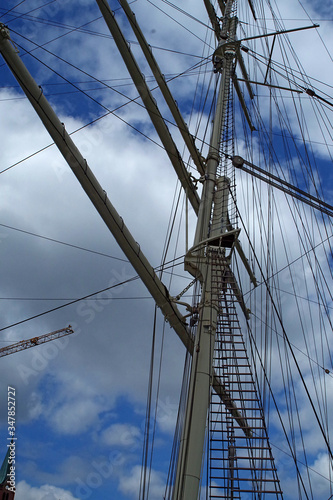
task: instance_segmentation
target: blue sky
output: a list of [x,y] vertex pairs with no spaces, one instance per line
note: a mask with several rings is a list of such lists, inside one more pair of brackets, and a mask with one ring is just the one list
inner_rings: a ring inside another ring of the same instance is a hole
[[[0,246],[2,263],[0,296],[2,345],[50,332],[71,324],[76,334],[1,359],[0,370],[1,385],[0,400],[6,402],[8,385],[16,388],[17,468],[17,500],[138,499],[150,357],[154,320],[154,303],[114,240],[55,147],[46,147],[52,142],[6,66],[0,62],[0,99],[1,171],[19,163],[1,174],[1,195]],[[177,188],[177,179],[144,110],[135,102],[116,109],[137,95],[93,0],[69,1],[27,0],[21,3],[11,0],[0,3],[1,21],[7,24],[24,62],[70,132],[82,129],[71,136],[153,266],[160,265],[170,214],[170,203]],[[207,20],[203,4],[183,1],[180,7],[194,15],[192,19],[158,1],[156,5],[178,19],[179,25],[145,0],[137,0],[132,6],[164,74],[173,75],[186,71],[211,52],[210,42],[206,42],[206,52],[201,52],[206,30],[195,18]],[[185,353],[180,341],[158,313],[155,355],[155,376],[161,370],[154,455],[150,491],[151,500],[163,498],[181,385]],[[295,47],[301,48],[308,39],[313,43],[302,55],[305,68],[325,81],[332,81],[332,62],[328,57],[324,64],[314,58],[320,41],[315,33],[295,40]],[[169,83],[188,120],[195,77],[188,75]],[[162,278],[175,296],[192,280],[178,264],[170,286],[167,272]],[[115,0],[111,4],[149,81],[150,74]],[[321,147],[318,126],[310,131],[314,141],[319,139],[313,153],[326,168],[331,164],[327,149]],[[5,455],[7,440],[7,407],[0,405],[0,457]],[[105,288],[105,292],[12,327],[8,326]],[[176,254],[170,253],[167,260],[183,255],[185,250],[184,222],[178,218],[181,236],[172,240]],[[285,18],[295,19],[301,15],[296,3],[281,3]],[[313,445],[313,466],[322,472],[322,448]],[[331,22],[324,22],[320,33],[332,48]],[[291,254],[299,252],[292,242],[293,228],[287,224],[286,232],[291,238]],[[287,307],[286,316],[292,331],[294,311]],[[287,470],[283,470],[287,487],[295,486]],[[112,110],[118,110],[88,127],[81,128]],[[244,176],[239,177],[244,190],[252,188]],[[194,216],[190,212],[190,242],[193,236]],[[317,437],[310,432],[310,417],[307,427],[309,442]],[[287,276],[282,276],[282,285],[291,286]],[[166,106],[161,104],[162,113],[170,120]],[[331,186],[326,183],[327,196],[331,196]],[[158,387],[154,378],[153,401]],[[319,15],[327,15],[322,3]],[[286,21],[287,26],[295,25],[295,21]]]

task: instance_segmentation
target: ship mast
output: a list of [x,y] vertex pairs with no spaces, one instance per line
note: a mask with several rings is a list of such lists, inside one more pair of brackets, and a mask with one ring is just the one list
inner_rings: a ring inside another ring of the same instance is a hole
[[[254,279],[238,242],[239,230],[230,209],[234,206],[232,175],[234,167],[229,154],[226,159],[221,155],[222,136],[228,135],[229,111],[229,102],[235,59],[239,57],[236,36],[237,19],[234,0],[227,0],[223,6],[223,19],[221,27],[216,22],[215,31],[219,44],[212,58],[219,81],[211,140],[202,177],[203,187],[201,200],[197,194],[191,178],[187,172],[156,105],[145,86],[133,55],[124,40],[106,0],[96,0],[121,53],[164,146],[169,153],[175,170],[198,217],[194,243],[185,258],[185,268],[201,285],[198,325],[194,341],[185,320],[164,283],[160,280],[96,178],[43,94],[42,90],[33,79],[24,65],[11,42],[8,29],[0,23],[0,51],[44,125],[88,196],[170,324],[192,356],[192,366],[187,399],[187,405],[173,492],[173,500],[197,500],[200,495],[201,472],[208,412],[211,402],[212,390],[223,405],[232,423],[238,426],[243,438],[251,441],[254,422],[258,422],[256,437],[268,457],[260,460],[271,460],[269,447],[263,444],[267,436],[258,436],[265,428],[261,415],[248,420],[240,409],[241,390],[225,385],[229,378],[214,366],[217,333],[226,337],[221,343],[226,351],[233,348],[232,336],[241,337],[233,303],[238,302],[248,320],[248,314],[241,293],[230,267],[233,250],[237,249],[253,283]],[[230,473],[228,479],[231,485],[231,495],[222,498],[234,498],[233,493],[237,479],[234,475],[237,459],[233,428],[227,442]],[[261,496],[261,487],[257,475],[256,455],[252,454],[248,470]],[[177,115],[166,88],[166,83],[161,79],[166,101]],[[188,145],[193,149],[192,140],[185,129]],[[203,166],[199,157],[197,167],[201,175]],[[258,400],[250,399],[257,406],[250,409],[260,410]],[[159,81],[158,67],[150,57]],[[276,479],[265,478],[261,480],[275,483]],[[237,369],[236,365],[231,365],[231,371]],[[244,348],[243,360],[247,358]],[[251,385],[250,394],[255,393]],[[205,2],[207,9],[211,2]],[[265,477],[269,475],[265,467]],[[242,339],[238,344],[243,345]]]
[[230,91],[232,70],[236,54],[235,43],[237,20],[233,13],[234,0],[227,0],[220,35],[220,43],[214,61],[220,73],[220,82],[206,168],[194,242],[185,259],[185,268],[200,281],[202,289],[200,304],[200,314],[195,341],[184,426],[180,449],[173,495],[173,500],[191,500],[199,498],[199,492],[206,427],[213,373],[213,357],[215,341],[219,298],[219,290],[213,285],[219,278],[220,269],[228,266],[229,258],[226,254],[226,247],[232,247],[239,232],[228,228],[228,199],[230,180],[226,177],[217,175],[220,159],[220,150],[222,131],[226,116],[227,102]]
[[[253,35],[237,41],[236,0],[217,0],[221,14],[217,14],[210,0],[203,0],[217,41],[217,48],[212,56],[216,81],[215,106],[212,131],[207,156],[203,158],[170,90],[168,79],[164,76],[127,0],[118,0],[157,85],[150,88],[125,36],[107,0],[95,0],[111,35],[106,42],[117,46],[162,146],[198,219],[193,244],[189,250],[186,242],[185,270],[191,274],[191,282],[178,296],[173,296],[145,255],[44,95],[43,90],[28,72],[6,26],[0,22],[0,52],[51,137],[94,206],[153,298],[157,306],[191,357],[191,374],[185,373],[186,401],[181,401],[181,410],[186,407],[181,430],[177,427],[177,437],[181,435],[176,467],[171,464],[165,498],[176,500],[198,500],[207,486],[207,497],[229,500],[273,498],[282,500],[283,496],[268,437],[268,430],[273,431],[274,441],[279,444],[280,433],[286,440],[290,451],[278,450],[289,460],[281,467],[284,474],[290,463],[296,474],[294,479],[285,474],[289,490],[299,498],[308,498],[320,490],[310,477],[316,473],[329,482],[329,493],[324,498],[332,498],[332,453],[329,442],[329,401],[325,376],[331,376],[325,363],[332,362],[327,333],[332,331],[329,309],[333,297],[324,273],[332,276],[330,236],[331,230],[324,217],[317,220],[299,204],[288,203],[290,218],[286,225],[280,223],[281,201],[272,195],[272,187],[332,218],[333,207],[318,198],[316,178],[322,169],[312,170],[309,145],[319,144],[304,127],[300,101],[294,104],[295,117],[285,120],[277,106],[281,132],[275,140],[273,101],[277,96],[276,91],[298,93],[332,106],[331,100],[318,95],[308,80],[293,76],[292,66],[273,77],[277,36],[317,26],[262,33],[258,22]],[[240,245],[237,218],[249,243],[253,264],[262,286],[257,295],[248,299],[262,303],[253,307],[253,330],[249,321],[250,314],[233,271],[240,261],[254,286],[257,281]],[[289,315],[293,304],[306,348],[304,352],[288,338],[282,315],[282,300],[287,294],[277,286],[289,273],[295,300],[286,310]],[[247,133],[254,130],[253,117],[259,132],[252,141],[254,148],[253,159],[248,150],[244,159],[233,152],[233,87],[238,99],[244,124],[244,135],[240,135],[240,143],[249,144]],[[262,215],[266,208],[266,198],[262,197],[257,184],[244,182],[244,200],[247,193],[253,204],[245,205],[247,223],[236,206],[235,168],[270,186],[267,201],[267,221]],[[171,134],[164,113],[167,108],[190,155],[199,178],[192,175]],[[326,457],[318,440],[317,451],[313,445],[313,434],[307,427],[310,417],[301,422],[307,408],[314,414],[328,452]],[[246,103],[255,96],[251,84],[266,87],[272,107],[265,109],[266,101],[258,95],[250,113]],[[195,282],[201,286],[193,307],[179,300]],[[242,46],[243,42],[273,36],[271,47],[267,43],[262,55],[255,51],[256,45]],[[38,337],[0,350],[0,356],[36,345]],[[302,288],[291,276],[300,260],[304,275],[300,281],[306,291],[305,298],[298,293]],[[259,66],[251,68],[251,81],[240,49],[258,59]],[[269,112],[270,126],[261,132],[259,113],[262,108]],[[255,5],[249,0],[244,2],[256,22]],[[308,357],[304,365],[298,361],[293,349]],[[319,322],[314,318],[311,302],[319,307]],[[303,406],[300,380],[310,404]],[[327,457],[327,472],[316,471]],[[280,236],[284,246],[284,256],[276,243]],[[326,128],[326,112],[317,123]],[[275,215],[280,228],[278,234],[273,227]],[[48,342],[58,331],[41,337]],[[240,20],[249,27],[248,19],[239,13]],[[282,19],[273,17],[274,25],[279,27]],[[287,77],[290,87],[278,85]],[[208,462],[206,483],[203,460]],[[255,82],[256,74],[264,76],[263,81]],[[285,395],[279,395],[280,386],[285,385]],[[293,130],[296,116],[300,131]],[[284,241],[291,234],[291,248]],[[308,308],[299,305],[302,300],[309,302]],[[154,89],[158,89],[159,101],[154,98]],[[261,256],[256,252],[257,244],[262,248]],[[310,444],[310,452],[306,452],[304,443]],[[202,193],[197,190],[198,182],[202,183]],[[177,442],[173,450],[172,459],[176,456]],[[295,243],[297,235],[300,239],[299,249]],[[148,498],[149,487],[141,497]],[[288,112],[293,108],[288,105],[282,108]],[[237,80],[236,68],[243,76]],[[178,306],[187,308],[186,316]],[[328,151],[331,141],[324,140]],[[308,338],[307,321],[311,323]],[[318,400],[310,399],[312,391]],[[281,149],[275,157],[274,148]],[[164,98],[164,108],[158,105]],[[287,158],[280,166],[282,156]],[[269,13],[273,12],[268,0]],[[323,403],[318,395],[325,396]],[[292,491],[297,484],[299,491]]]

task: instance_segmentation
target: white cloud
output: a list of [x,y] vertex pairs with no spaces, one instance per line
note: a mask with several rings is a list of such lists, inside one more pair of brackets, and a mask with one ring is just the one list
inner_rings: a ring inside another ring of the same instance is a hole
[[[131,498],[137,498],[138,492],[140,489],[141,476],[142,472],[141,466],[137,465],[131,469],[130,474],[121,477],[119,483],[119,490],[127,496]],[[150,479],[149,484],[149,496],[150,500],[157,500],[163,498],[165,491],[165,479],[163,475],[159,472],[155,470],[147,471],[147,475]]]
[[324,497],[327,490],[327,486],[331,480],[331,465],[327,455],[319,454],[313,464],[311,464],[309,473],[311,478],[313,489],[318,497]]
[[44,409],[42,402],[42,399],[40,394],[35,392],[32,392],[29,399],[28,406],[29,417],[32,419],[37,419],[41,417],[43,413]]
[[128,424],[124,424],[118,423],[112,425],[104,430],[101,435],[101,440],[105,446],[118,446],[126,448],[135,448],[141,444],[142,438],[142,430],[135,426]]
[[157,413],[157,422],[160,429],[164,432],[169,433],[172,435],[174,432],[178,411],[178,402],[176,399],[173,401],[168,397],[159,401]]
[[50,418],[50,422],[54,427],[56,431],[62,434],[79,434],[85,432],[96,422],[100,408],[100,406],[91,400],[72,400],[61,405],[54,409]]
[[24,481],[20,481],[17,485],[15,499],[20,500],[59,500],[60,497],[63,500],[80,500],[76,497],[75,497],[69,492],[61,488],[56,487],[51,485],[44,485],[40,487],[33,487],[28,484]]

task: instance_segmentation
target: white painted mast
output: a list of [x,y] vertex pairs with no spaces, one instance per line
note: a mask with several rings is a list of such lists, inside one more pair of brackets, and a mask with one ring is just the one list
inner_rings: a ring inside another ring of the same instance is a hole
[[[213,375],[213,358],[219,301],[219,292],[211,285],[215,279],[216,266],[212,266],[212,260],[220,259],[220,269],[226,263],[225,241],[235,240],[237,232],[233,231],[229,235],[227,228],[227,203],[229,188],[229,180],[224,177],[217,178],[217,171],[220,161],[220,149],[222,130],[226,115],[227,103],[230,90],[232,70],[236,52],[234,43],[236,34],[236,18],[231,16],[234,0],[227,0],[224,15],[221,32],[221,40],[219,48],[221,70],[220,83],[203,187],[194,242],[185,259],[185,268],[201,281],[202,289],[200,305],[200,315],[195,340],[184,427],[181,442],[173,496],[173,500],[195,500],[199,498],[203,456],[207,419]],[[213,234],[209,229],[212,222]]]

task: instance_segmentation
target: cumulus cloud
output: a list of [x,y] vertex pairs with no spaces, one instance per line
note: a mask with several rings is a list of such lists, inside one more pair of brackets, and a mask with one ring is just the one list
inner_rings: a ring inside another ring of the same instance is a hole
[[50,419],[51,424],[53,424],[56,431],[62,434],[78,434],[87,431],[94,421],[95,422],[98,416],[99,405],[90,400],[79,400],[77,401],[73,400],[62,405],[55,409]]
[[101,439],[103,443],[107,446],[134,447],[138,446],[142,439],[142,430],[135,426],[128,424],[121,423],[117,423],[112,425],[104,430],[101,435]]
[[[137,498],[138,492],[140,489],[140,483],[142,475],[142,470],[141,466],[137,465],[131,469],[130,474],[129,474],[120,478],[119,485],[119,490],[126,495],[131,498]],[[147,474],[150,478],[149,487],[149,498],[152,500],[157,500],[163,498],[165,491],[165,476],[158,472],[159,471],[151,470],[152,471],[147,470]]]
[[20,481],[17,485],[15,499],[20,500],[59,500],[60,497],[63,500],[80,500],[76,497],[75,497],[69,492],[61,488],[56,487],[51,485],[44,485],[40,487],[31,487],[28,483],[24,481]]

